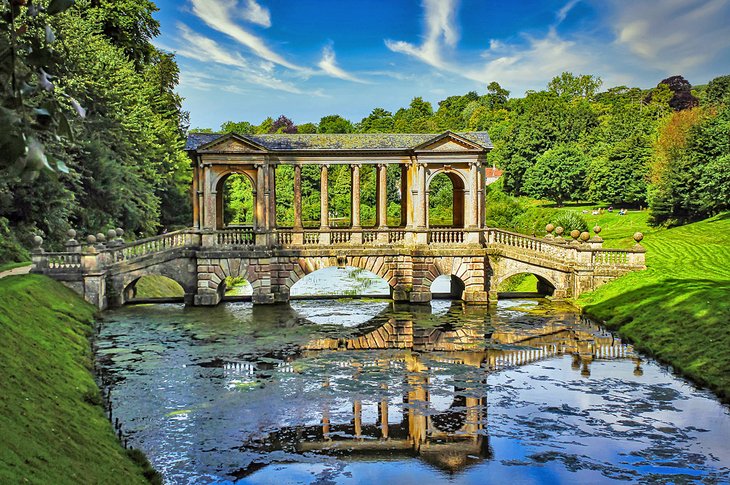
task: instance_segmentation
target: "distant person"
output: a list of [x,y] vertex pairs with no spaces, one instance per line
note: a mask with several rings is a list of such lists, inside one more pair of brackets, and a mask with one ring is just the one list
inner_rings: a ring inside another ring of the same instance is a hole
[[609,211],[607,212],[611,212],[613,211],[613,207],[611,206],[609,206],[607,210]]
[[591,214],[595,216],[595,215],[599,215],[599,211],[595,209],[594,209]]
[[626,210],[622,208],[619,213],[620,216],[622,216],[626,215]]

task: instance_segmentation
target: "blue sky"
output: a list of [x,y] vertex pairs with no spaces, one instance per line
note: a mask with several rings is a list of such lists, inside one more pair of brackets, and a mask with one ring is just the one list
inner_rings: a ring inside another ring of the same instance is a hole
[[518,97],[529,89],[543,89],[552,77],[564,71],[601,76],[605,88],[622,84],[646,88],[671,75],[681,74],[694,84],[704,84],[717,75],[730,74],[730,0],[545,0],[541,1],[435,0],[157,0],[162,35],[154,41],[159,48],[176,53],[181,70],[180,94],[185,98],[184,108],[190,111],[192,127],[218,128],[226,120],[260,123],[265,117],[285,114],[297,123],[316,122],[324,115],[339,114],[357,122],[377,106],[394,111],[418,95],[435,104],[447,96],[471,91],[484,92],[488,83],[495,80]]

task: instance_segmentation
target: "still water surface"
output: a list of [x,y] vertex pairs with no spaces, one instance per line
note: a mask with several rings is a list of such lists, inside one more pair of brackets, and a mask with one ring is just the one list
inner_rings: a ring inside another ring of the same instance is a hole
[[293,301],[290,306],[254,307],[249,303],[227,303],[214,308],[186,308],[181,305],[134,305],[105,314],[96,353],[105,383],[111,390],[115,410],[132,445],[143,449],[168,483],[480,483],[600,483],[616,481],[729,483],[730,471],[730,412],[705,391],[700,391],[653,362],[640,359],[629,346],[591,322],[581,319],[570,307],[541,300],[506,300],[493,310],[437,300],[429,306],[398,306],[379,300]]

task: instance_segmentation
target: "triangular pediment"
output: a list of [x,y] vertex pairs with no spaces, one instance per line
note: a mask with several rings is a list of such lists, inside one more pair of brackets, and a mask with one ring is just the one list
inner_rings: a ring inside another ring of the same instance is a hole
[[232,133],[224,135],[217,139],[209,143],[198,148],[197,152],[235,153],[259,153],[267,151],[264,147],[242,135]]
[[414,150],[420,152],[463,152],[484,151],[483,147],[463,137],[452,132],[446,132],[414,148]]

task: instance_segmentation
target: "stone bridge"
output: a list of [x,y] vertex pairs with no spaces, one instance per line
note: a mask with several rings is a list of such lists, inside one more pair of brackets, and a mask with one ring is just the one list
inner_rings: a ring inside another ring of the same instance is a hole
[[[83,245],[70,236],[65,252],[43,252],[39,237],[33,254],[34,272],[47,274],[69,285],[100,308],[124,304],[133,295],[136,282],[144,275],[162,275],[177,281],[185,291],[185,302],[192,305],[215,305],[223,299],[227,277],[243,277],[252,284],[254,304],[288,302],[291,287],[306,274],[328,266],[352,266],[371,271],[389,283],[393,300],[420,303],[431,300],[430,284],[441,275],[451,276],[451,295],[468,303],[496,302],[498,285],[515,274],[530,273],[538,277],[540,291],[556,298],[575,297],[631,270],[644,269],[644,249],[638,244],[632,251],[604,249],[598,234],[572,232],[572,241],[564,239],[561,228],[549,228],[546,238],[536,238],[485,227],[485,189],[500,171],[486,167],[486,157],[492,145],[487,132],[459,133],[446,132],[439,134],[258,135],[226,134],[190,134],[186,148],[193,165],[192,196],[193,219],[191,228],[137,241],[123,241],[121,230],[90,236]],[[331,221],[328,175],[332,167],[350,175],[349,221]],[[430,186],[439,177],[451,185],[451,209],[446,226],[437,226],[431,213]],[[245,221],[231,219],[227,204],[229,180],[247,186],[250,205]],[[287,226],[277,210],[277,189],[282,189],[277,170],[289,170],[293,178],[292,223]],[[364,226],[361,216],[361,172],[371,174],[375,184],[374,225]],[[320,198],[319,221],[303,221],[302,197]],[[304,193],[302,180],[302,170],[319,175],[319,194]],[[399,209],[399,221],[389,220],[388,210]],[[395,187],[398,201],[392,200]]]
[[[424,303],[431,300],[431,283],[441,275],[452,277],[452,298],[475,304],[496,303],[498,285],[515,274],[528,273],[538,276],[541,292],[558,299],[575,297],[627,272],[644,268],[644,249],[638,245],[631,250],[604,249],[598,237],[568,240],[548,234],[545,238],[530,237],[497,229],[483,229],[474,234],[465,229],[431,230],[425,235],[429,243],[421,245],[411,242],[416,236],[403,231],[386,231],[387,243],[379,243],[379,231],[360,231],[359,236],[371,242],[352,243],[353,230],[341,231],[343,242],[321,244],[315,241],[321,235],[316,231],[279,230],[264,235],[273,242],[269,245],[256,245],[256,239],[262,235],[249,228],[208,233],[190,229],[126,243],[113,232],[108,237],[94,236],[84,245],[71,238],[65,252],[45,252],[38,246],[33,253],[33,272],[45,274],[65,283],[98,307],[118,306],[130,300],[136,283],[143,275],[161,275],[178,282],[185,291],[185,303],[193,305],[217,305],[224,296],[227,277],[244,277],[253,287],[253,303],[260,304],[287,302],[293,285],[305,275],[330,266],[362,268],[379,276],[389,284],[393,301]],[[468,235],[479,242],[440,242],[444,240],[463,240]],[[293,243],[297,239],[311,242]]]

